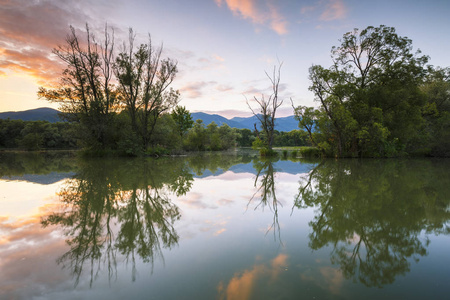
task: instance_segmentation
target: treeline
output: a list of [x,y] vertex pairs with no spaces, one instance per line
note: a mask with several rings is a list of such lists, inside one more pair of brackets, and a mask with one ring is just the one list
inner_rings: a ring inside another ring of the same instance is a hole
[[51,149],[73,149],[77,147],[77,142],[75,138],[75,128],[74,124],[63,122],[51,123],[47,121],[28,121],[4,119],[0,119],[0,148],[8,148],[28,150]]
[[[235,147],[251,147],[256,138],[256,133],[248,129],[231,128],[226,124],[219,126],[213,122],[205,126],[201,119],[194,123],[188,111],[178,105],[172,113],[163,114],[156,126],[149,142],[152,146],[147,149],[147,154],[155,155],[180,153],[184,151],[214,151],[225,150]],[[45,121],[28,121],[4,119],[0,119],[0,149],[19,149],[26,150],[57,149],[79,149],[82,145],[79,138],[83,133],[81,124],[65,122],[52,123]],[[132,142],[128,134],[130,130],[126,126],[128,117],[126,113],[117,114],[115,137],[117,146],[115,150],[117,154],[125,156],[137,155],[136,150],[140,147]],[[309,145],[308,137],[306,133],[300,130],[293,130],[289,132],[274,131],[274,146],[302,146]]]
[[319,104],[318,108],[299,106],[294,110],[301,127],[307,131],[311,141],[327,157],[389,157],[407,155],[450,156],[450,69],[427,65],[429,57],[420,54],[420,50],[413,54],[411,40],[397,35],[394,28],[383,26],[369,27],[360,31],[356,29],[344,35],[340,46],[332,48],[332,66],[328,68],[314,64],[309,71],[311,84],[310,88]]

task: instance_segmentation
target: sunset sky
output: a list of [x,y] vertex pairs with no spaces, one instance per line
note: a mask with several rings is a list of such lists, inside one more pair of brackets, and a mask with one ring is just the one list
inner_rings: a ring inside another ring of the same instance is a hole
[[48,85],[59,77],[63,67],[51,53],[51,49],[62,43],[71,25],[82,30],[87,22],[99,38],[106,23],[115,30],[116,49],[120,48],[129,27],[133,28],[141,42],[146,42],[147,34],[151,34],[153,43],[164,44],[163,56],[178,60],[179,72],[172,86],[181,92],[181,104],[192,112],[201,111],[220,114],[226,117],[251,115],[245,99],[268,92],[270,85],[264,71],[270,72],[280,59],[283,63],[281,74],[281,96],[286,99],[279,116],[292,115],[289,98],[293,99],[295,105],[315,105],[313,95],[309,90],[308,69],[312,64],[331,65],[330,52],[332,46],[337,45],[343,34],[355,28],[384,25],[395,27],[398,34],[412,39],[414,48],[431,57],[430,64],[443,67],[450,67],[450,0],[379,0],[375,1],[351,0],[142,0],[0,0],[0,112],[25,110],[40,107],[58,107],[43,100],[38,100],[36,93],[39,86]]

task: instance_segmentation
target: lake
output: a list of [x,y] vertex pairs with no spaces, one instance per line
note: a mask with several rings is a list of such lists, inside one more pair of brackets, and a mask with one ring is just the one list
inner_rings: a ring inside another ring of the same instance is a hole
[[374,159],[310,160],[295,158],[261,160],[256,153],[238,151],[179,157],[120,159],[79,159],[72,154],[44,153],[0,153],[0,299],[448,299],[450,291],[450,159]]

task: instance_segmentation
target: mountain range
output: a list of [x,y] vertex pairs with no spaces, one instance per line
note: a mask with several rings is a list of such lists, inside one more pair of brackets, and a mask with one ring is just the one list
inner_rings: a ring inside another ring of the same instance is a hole
[[[231,119],[226,118],[217,114],[209,114],[201,112],[190,113],[194,121],[201,119],[206,126],[212,122],[214,122],[219,126],[226,124],[233,128],[244,129],[244,128],[252,130],[254,129],[254,124],[257,124],[259,129],[259,122],[256,116],[248,117],[235,117]],[[60,112],[57,110],[50,108],[39,108],[35,109],[15,112],[0,112],[0,119],[22,120],[27,121],[38,121],[40,120],[52,122],[56,122],[61,121],[59,116]],[[285,131],[287,132],[293,130],[298,129],[298,121],[294,120],[294,116],[284,117],[276,118],[276,130],[281,131]]]
[[[254,130],[254,123],[259,127],[259,121],[256,116],[246,117],[235,117],[231,119],[228,119],[222,116],[215,114],[209,114],[201,112],[197,112],[195,113],[191,113],[192,118],[196,121],[197,119],[201,119],[205,125],[215,122],[219,127],[223,124],[227,124],[233,128]],[[287,117],[282,117],[276,118],[275,123],[275,129],[279,131],[283,131],[287,132],[298,129],[298,122],[292,115]]]

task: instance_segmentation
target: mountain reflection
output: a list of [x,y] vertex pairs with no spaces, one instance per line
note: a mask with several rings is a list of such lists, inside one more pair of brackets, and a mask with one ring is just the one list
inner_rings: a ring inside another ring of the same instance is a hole
[[318,209],[314,218],[309,224],[313,231],[309,236],[311,249],[316,250],[326,246],[332,246],[331,263],[339,265],[345,277],[360,281],[367,286],[381,286],[393,283],[397,275],[404,275],[410,271],[410,262],[426,255],[429,241],[425,234],[449,234],[450,207],[449,166],[448,161],[418,160],[411,161],[391,160],[341,160],[337,161],[325,160],[302,179],[295,204],[298,208],[313,207]]
[[110,279],[116,274],[117,254],[123,255],[132,266],[132,278],[135,279],[136,271],[136,259],[139,258],[152,265],[156,257],[162,258],[161,248],[170,248],[178,244],[179,237],[173,225],[181,216],[178,207],[169,200],[169,194],[184,195],[191,187],[193,179],[185,160],[176,159],[166,160],[96,160],[80,162],[78,173],[68,181],[59,194],[63,206],[59,212],[55,212],[42,220],[43,226],[58,225],[64,229],[70,250],[58,258],[58,262],[71,269],[77,284],[85,268],[89,269],[91,285],[97,274],[106,266]]

